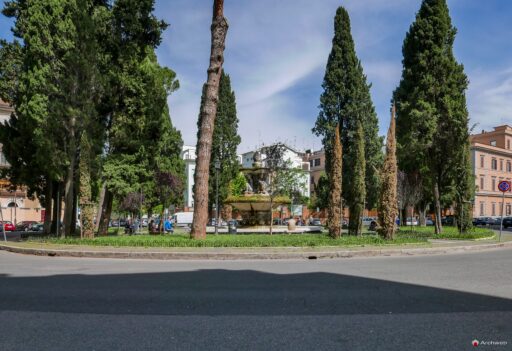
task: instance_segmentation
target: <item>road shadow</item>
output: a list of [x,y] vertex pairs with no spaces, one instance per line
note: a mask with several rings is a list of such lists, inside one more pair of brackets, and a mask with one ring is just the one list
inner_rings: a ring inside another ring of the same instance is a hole
[[[11,277],[0,274],[0,311],[25,311],[112,314],[193,315],[332,315],[411,313],[434,313],[512,311],[512,300],[490,296],[381,280],[329,273],[275,274],[249,270],[227,270],[214,269],[184,272],[96,275],[58,275],[43,277]],[[127,260],[127,265],[136,263]]]

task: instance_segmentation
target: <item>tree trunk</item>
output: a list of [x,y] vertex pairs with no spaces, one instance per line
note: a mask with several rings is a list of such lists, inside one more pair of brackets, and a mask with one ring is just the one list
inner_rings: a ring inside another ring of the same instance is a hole
[[342,189],[342,145],[341,143],[339,125],[336,126],[333,144],[333,156],[332,158],[329,177],[331,186],[331,190],[329,194],[328,215],[328,225],[329,234],[332,238],[336,239],[340,237],[342,232],[342,216],[341,209],[342,201],[341,203]]
[[98,235],[104,236],[108,234],[108,225],[110,221],[112,211],[113,197],[113,193],[105,188],[105,192],[102,206],[100,207],[101,212],[99,217],[96,218],[99,224],[98,229]]
[[76,158],[76,147],[75,124],[76,120],[74,116],[71,119],[69,131],[69,142],[68,146],[69,148],[68,152],[69,162],[67,173],[65,181],[64,216],[63,225],[64,223],[64,230],[61,234],[62,237],[70,236],[71,232],[71,226],[74,221],[73,218],[73,204],[75,200],[74,183],[74,178]]
[[96,220],[94,228],[94,230],[98,233],[100,225],[100,219],[101,219],[105,204],[104,205],[105,199],[105,194],[107,190],[105,182],[102,186],[100,193],[100,196],[96,213]]
[[273,233],[273,208],[272,210],[273,204],[273,196],[271,196],[270,199],[270,227],[269,234],[272,235]]
[[441,234],[442,230],[441,215],[441,208],[440,197],[439,186],[437,180],[438,179],[434,179],[433,184],[434,205],[435,217],[435,234]]
[[426,226],[426,213],[427,205],[422,200],[418,206],[419,222],[419,226]]
[[203,90],[204,97],[200,113],[200,124],[199,135],[197,145],[197,151],[196,166],[194,178],[195,183],[194,200],[194,214],[191,233],[191,237],[195,239],[206,239],[206,227],[208,219],[208,193],[209,169],[211,154],[212,140],[214,125],[217,109],[219,86],[223,63],[224,59],[223,55],[226,35],[228,28],[228,24],[223,15],[223,0],[214,0],[213,16],[211,28],[211,48],[210,65],[208,69],[208,77],[207,82]]
[[54,189],[53,188],[53,183],[52,181],[48,181],[47,183],[45,195],[45,206],[44,227],[44,234],[48,236],[51,232],[52,210],[53,210],[52,206]]
[[59,218],[60,220],[61,198],[60,193],[61,183],[57,182],[54,182],[53,187],[54,188],[52,197],[53,201],[52,216],[51,230],[50,228],[51,233],[57,235],[57,223]]
[[80,198],[79,202],[81,210],[80,220],[81,224],[80,230],[82,238],[94,238],[94,232],[95,230],[93,221],[94,213],[94,205],[92,202],[91,175],[90,161],[90,146],[87,134],[84,132],[82,135],[80,144],[81,155],[79,163],[79,194]]

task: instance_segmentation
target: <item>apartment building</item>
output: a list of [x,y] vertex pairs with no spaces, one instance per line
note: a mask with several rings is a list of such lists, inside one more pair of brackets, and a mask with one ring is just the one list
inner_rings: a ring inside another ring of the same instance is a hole
[[[471,136],[471,152],[473,169],[476,183],[476,194],[474,204],[474,211],[473,215],[476,217],[485,216],[501,216],[502,194],[498,189],[499,182],[505,180],[512,181],[512,126],[506,125],[495,127],[493,131],[482,131],[482,133]],[[505,194],[505,201],[504,214],[508,216],[512,215],[512,193]]]
[[[3,220],[15,223],[31,220],[32,221],[42,221],[44,218],[44,210],[37,199],[31,199],[27,197],[26,189],[20,187],[15,190],[11,190],[11,184],[8,179],[0,179],[0,209]],[[0,101],[0,124],[2,124],[8,120],[13,110],[8,104],[1,100]],[[2,147],[0,143],[0,169],[10,167],[2,151]]]

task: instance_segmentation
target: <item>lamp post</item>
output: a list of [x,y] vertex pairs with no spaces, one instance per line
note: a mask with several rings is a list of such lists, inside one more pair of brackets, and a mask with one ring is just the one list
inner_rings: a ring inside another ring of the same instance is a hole
[[216,179],[216,214],[215,231],[215,235],[218,235],[219,217],[219,178],[220,162],[217,158],[215,161]]

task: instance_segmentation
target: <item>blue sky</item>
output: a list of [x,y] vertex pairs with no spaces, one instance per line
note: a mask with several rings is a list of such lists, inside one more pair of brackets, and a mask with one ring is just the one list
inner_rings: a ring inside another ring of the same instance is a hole
[[[372,84],[371,92],[380,122],[380,134],[385,135],[389,121],[389,102],[393,91],[400,79],[403,39],[421,4],[421,0],[225,0],[225,13],[230,25],[226,45],[224,69],[230,76],[237,99],[239,130],[242,140],[239,151],[244,152],[259,145],[279,140],[301,149],[321,147],[320,140],[310,133],[316,119],[323,76],[333,34],[333,17],[338,6],[345,6],[350,14],[357,55],[361,59],[365,73]],[[448,0],[453,23],[458,29],[455,45],[455,54],[458,61],[464,64],[470,83],[467,98],[472,124],[479,123],[475,130],[488,129],[500,124],[512,124],[512,31],[512,0]],[[195,144],[197,119],[202,85],[206,79],[210,45],[211,0],[156,0],[156,15],[170,23],[157,54],[160,62],[176,71],[182,87],[169,98],[172,121],[182,132],[185,143]],[[9,22],[4,17],[0,21],[0,36],[9,37]]]

